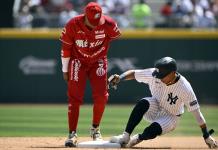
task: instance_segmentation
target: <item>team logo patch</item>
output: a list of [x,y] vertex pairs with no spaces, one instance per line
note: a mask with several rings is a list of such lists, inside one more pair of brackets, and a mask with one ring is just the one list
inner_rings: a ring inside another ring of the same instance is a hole
[[168,93],[168,97],[167,101],[170,102],[170,105],[175,104],[176,104],[177,99],[178,101],[178,96],[173,97],[172,93],[170,93],[169,95]]
[[66,33],[66,28],[63,28],[61,34],[60,38],[64,38],[63,37]]
[[96,71],[96,75],[99,76],[103,76],[106,72],[104,68],[103,69],[104,65],[103,60],[101,59],[98,61],[99,65],[98,63],[99,66]]
[[197,104],[198,103],[197,100],[193,100],[195,101],[190,102],[190,106],[193,106]]
[[115,32],[119,32],[119,29],[117,23],[113,29]]
[[103,76],[106,72],[104,68],[100,67],[98,68],[97,68],[96,72],[97,76]]
[[98,39],[105,38],[105,34],[98,34],[100,35],[95,35],[95,39]]
[[100,13],[96,13],[98,14],[95,14],[94,19],[96,19],[100,18]]

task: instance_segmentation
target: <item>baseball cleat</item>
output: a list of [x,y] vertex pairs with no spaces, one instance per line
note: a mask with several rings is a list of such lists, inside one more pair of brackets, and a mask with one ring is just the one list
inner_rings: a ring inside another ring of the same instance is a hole
[[65,142],[65,147],[76,147],[78,143],[77,142],[77,138],[78,138],[76,133],[74,130],[73,132],[69,134],[68,138]]
[[130,138],[130,140],[126,146],[127,147],[129,148],[134,146],[139,143],[143,141],[139,139],[139,134],[137,134],[133,136]]
[[102,135],[101,137],[100,129],[98,128],[93,128],[93,126],[90,130],[90,135],[94,142],[95,141],[102,140]]
[[121,147],[126,147],[126,145],[129,141],[130,140],[130,136],[129,133],[125,132],[123,134],[116,136],[111,137],[110,142],[113,143],[117,143],[121,145]]

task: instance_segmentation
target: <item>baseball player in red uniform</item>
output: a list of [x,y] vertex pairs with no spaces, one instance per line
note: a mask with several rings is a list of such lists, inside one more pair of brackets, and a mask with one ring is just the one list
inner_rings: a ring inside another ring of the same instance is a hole
[[84,14],[79,15],[69,21],[64,28],[61,35],[60,39],[62,43],[61,55],[62,63],[63,78],[67,81],[68,88],[67,92],[69,104],[68,109],[69,136],[65,143],[65,147],[75,147],[77,144],[77,136],[76,131],[78,122],[80,106],[83,102],[84,93],[86,84],[86,80],[89,79],[91,84],[93,101],[94,102],[93,109],[93,115],[92,126],[90,130],[90,134],[93,140],[101,140],[101,135],[99,126],[106,104],[108,100],[107,81],[107,53],[109,48],[109,44],[113,39],[117,39],[120,35],[120,32],[115,21],[108,16],[102,14],[102,9],[100,5],[94,2],[89,2],[85,8]]

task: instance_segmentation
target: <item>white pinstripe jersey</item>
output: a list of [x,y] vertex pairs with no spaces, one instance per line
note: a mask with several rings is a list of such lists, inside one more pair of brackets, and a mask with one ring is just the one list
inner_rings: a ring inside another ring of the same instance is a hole
[[156,78],[152,76],[152,72],[154,71],[154,68],[148,68],[150,69],[139,70],[135,70],[135,78],[138,82],[142,82],[149,85],[149,88],[153,97],[157,100],[160,106],[161,107],[166,110],[170,113],[174,115],[178,115],[184,113],[184,106],[186,106],[188,110],[188,111],[192,111],[200,107],[194,92],[190,84],[186,79],[186,78],[181,75],[180,74],[180,79],[174,84],[168,86],[162,82],[161,81],[161,80]]

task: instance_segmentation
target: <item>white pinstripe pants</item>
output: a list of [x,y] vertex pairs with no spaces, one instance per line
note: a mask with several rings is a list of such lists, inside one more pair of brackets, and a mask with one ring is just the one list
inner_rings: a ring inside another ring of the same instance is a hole
[[150,106],[148,110],[144,115],[144,119],[152,123],[152,122],[156,122],[159,123],[162,129],[162,135],[167,133],[175,129],[178,123],[179,119],[179,117],[171,114],[165,110],[160,107],[156,99],[152,97],[146,97],[142,99],[145,99],[149,101]]

